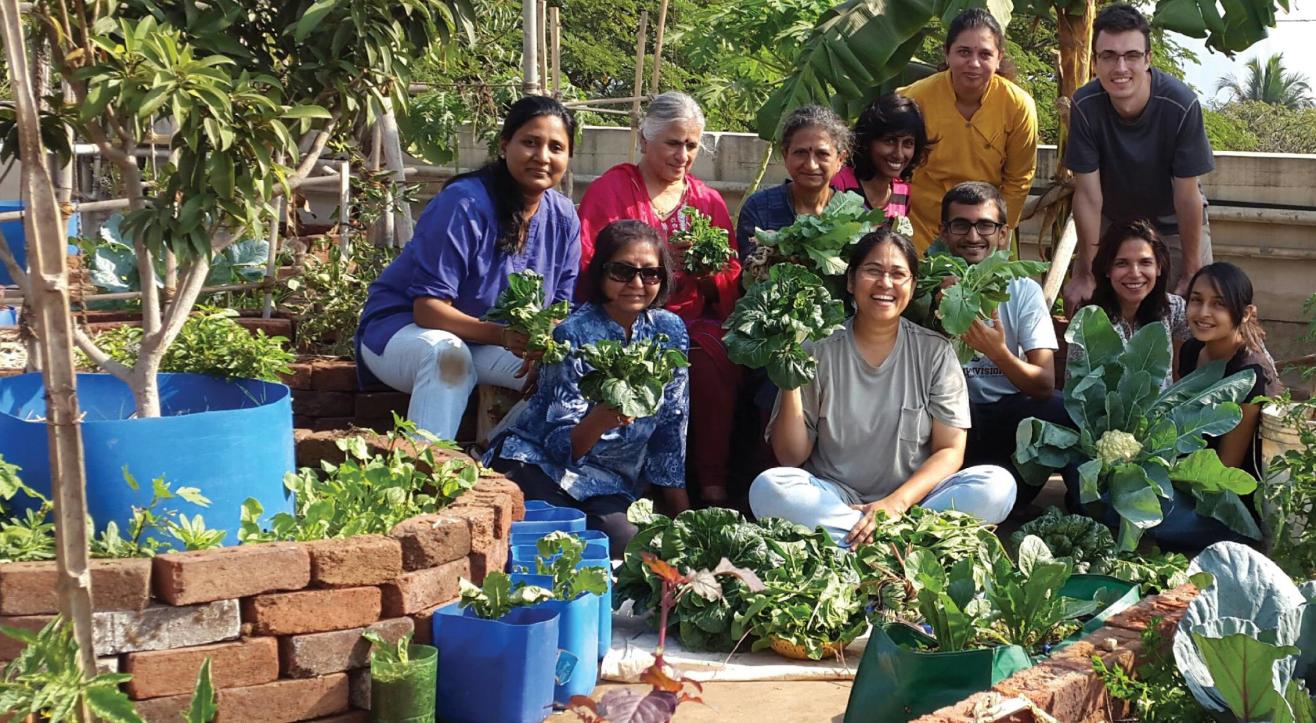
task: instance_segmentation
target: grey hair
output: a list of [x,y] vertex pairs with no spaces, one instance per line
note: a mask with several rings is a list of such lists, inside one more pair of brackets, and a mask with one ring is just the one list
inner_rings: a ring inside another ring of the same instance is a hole
[[677,91],[667,91],[653,98],[650,102],[640,128],[642,137],[647,141],[654,138],[673,122],[684,121],[691,121],[697,124],[702,131],[706,126],[705,117],[697,102],[688,94]]
[[796,132],[809,128],[817,128],[830,136],[838,152],[848,151],[851,147],[853,134],[848,125],[831,109],[818,105],[806,105],[793,110],[783,124],[780,149],[784,154],[789,151],[791,139]]

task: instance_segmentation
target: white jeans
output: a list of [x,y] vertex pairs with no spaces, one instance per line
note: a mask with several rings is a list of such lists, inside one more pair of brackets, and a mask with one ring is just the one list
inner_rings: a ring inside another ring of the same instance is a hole
[[[813,529],[820,525],[843,547],[844,539],[861,517],[861,512],[849,506],[846,494],[836,483],[816,477],[801,468],[777,467],[765,471],[754,480],[749,491],[749,503],[756,518],[779,517]],[[919,504],[924,507],[936,510],[954,509],[977,517],[987,524],[997,524],[1003,521],[1011,511],[1017,490],[1012,476],[1003,468],[990,465],[977,465],[957,472],[943,480]]]
[[412,323],[399,330],[387,343],[383,355],[378,355],[362,345],[362,361],[373,374],[390,387],[411,394],[408,416],[417,426],[445,439],[454,439],[469,397],[477,384],[491,384],[516,390],[523,388],[524,380],[513,376],[521,368],[522,360],[501,347],[468,343],[450,332],[422,327]]

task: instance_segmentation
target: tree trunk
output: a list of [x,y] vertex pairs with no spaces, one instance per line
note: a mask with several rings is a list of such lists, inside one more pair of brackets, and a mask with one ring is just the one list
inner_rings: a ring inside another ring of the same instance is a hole
[[[1095,0],[1087,0],[1078,14],[1067,14],[1056,8],[1059,55],[1057,86],[1057,97],[1065,99],[1062,103],[1071,102],[1075,91],[1090,79],[1091,69],[1090,64],[1092,53],[1092,28],[1095,12]],[[1056,180],[1067,181],[1070,174],[1063,162],[1069,127],[1069,114],[1067,105],[1060,110],[1058,153],[1059,162],[1057,168]]]

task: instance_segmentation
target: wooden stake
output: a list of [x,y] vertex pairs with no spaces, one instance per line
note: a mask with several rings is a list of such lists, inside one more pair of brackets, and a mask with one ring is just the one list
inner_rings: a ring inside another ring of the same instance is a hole
[[633,91],[635,99],[631,109],[631,140],[628,158],[629,162],[634,163],[636,158],[641,105],[640,101],[643,90],[643,79],[648,20],[648,11],[642,9],[638,26]]
[[650,94],[656,96],[659,92],[659,82],[662,59],[662,53],[669,0],[662,0],[660,8],[654,51],[653,67],[650,82]]
[[[96,675],[91,615],[91,579],[88,566],[87,514],[83,457],[72,350],[74,345],[67,287],[66,237],[40,134],[40,122],[28,72],[22,21],[18,0],[0,0],[0,20],[3,24],[4,44],[17,120],[20,156],[34,161],[21,164],[31,216],[24,222],[31,273],[28,280],[43,359],[43,381],[46,393],[52,491],[55,515],[57,587],[60,611],[71,623],[79,649],[79,664],[87,679]],[[91,719],[87,710],[81,710],[83,720]]]

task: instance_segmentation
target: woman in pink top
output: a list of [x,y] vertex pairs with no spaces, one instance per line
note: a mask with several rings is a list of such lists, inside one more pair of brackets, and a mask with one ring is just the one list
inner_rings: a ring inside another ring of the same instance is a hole
[[579,207],[582,268],[588,266],[598,233],[614,220],[639,219],[657,230],[679,262],[686,247],[671,240],[672,233],[687,228],[690,222],[682,210],[689,207],[710,218],[714,226],[725,229],[733,253],[730,262],[718,273],[697,275],[683,272],[681,263],[677,264],[674,287],[665,308],[683,318],[690,336],[690,419],[688,440],[689,480],[700,499],[709,505],[726,502],[726,481],[733,413],[743,370],[728,359],[722,340],[722,325],[738,298],[741,269],[731,219],[722,196],[688,172],[698,155],[705,119],[695,100],[682,92],[666,92],[652,99],[640,130],[640,163],[615,165],[588,186]]
[[913,231],[908,216],[909,180],[916,168],[926,161],[931,146],[920,110],[911,99],[895,94],[888,94],[874,100],[861,114],[854,129],[854,144],[849,163],[833,179],[830,185],[837,190],[857,192],[864,196],[869,208],[884,208],[888,227],[909,237]]

